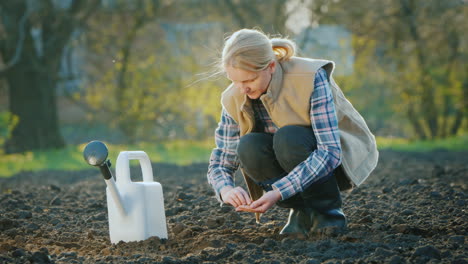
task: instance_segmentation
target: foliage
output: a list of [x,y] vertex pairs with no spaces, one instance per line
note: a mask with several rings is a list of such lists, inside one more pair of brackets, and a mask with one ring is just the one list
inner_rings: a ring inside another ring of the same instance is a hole
[[[356,77],[369,80],[373,93],[369,93],[370,101],[376,99],[375,94],[379,96],[388,95],[388,106],[407,119],[413,130],[413,136],[422,139],[443,138],[467,130],[468,104],[468,70],[466,62],[468,53],[466,49],[468,22],[468,7],[459,1],[386,0],[378,2],[368,0],[360,2],[359,6],[349,1],[342,1],[334,6],[331,12],[338,22],[347,26],[353,33],[356,39],[354,47],[358,61],[365,57],[369,64],[365,65],[357,65],[357,73]],[[354,89],[364,88],[365,84],[358,84]],[[382,92],[389,89],[392,92]]]
[[[61,90],[87,111],[89,120],[104,123],[124,134],[127,143],[181,139],[204,139],[212,136],[220,111],[220,94],[228,83],[224,78],[215,79],[200,77],[199,73],[209,72],[218,55],[227,34],[243,27],[257,27],[272,35],[278,33],[291,38],[303,28],[291,22],[293,18],[314,28],[322,24],[342,25],[352,33],[354,62],[352,75],[338,76],[337,81],[349,99],[363,115],[373,131],[380,135],[426,139],[443,138],[468,132],[468,83],[467,48],[468,7],[457,0],[438,1],[434,0],[364,0],[359,2],[334,0],[231,0],[215,1],[197,0],[71,1],[8,1],[0,3],[0,13],[4,26],[0,28],[0,50],[7,51],[1,58],[0,78],[10,76],[3,68],[15,60],[22,33],[26,32],[23,61],[23,72],[16,73],[16,84],[9,83],[11,97],[19,98],[18,94],[28,95],[17,102],[36,96],[24,92],[13,95],[21,89],[31,89],[23,81],[24,72],[36,72],[39,68],[43,74],[31,80],[49,80],[47,89],[52,98],[57,82],[62,88],[68,84],[63,78],[77,81],[79,88]],[[67,76],[66,65],[75,63],[74,59],[82,63],[73,76]],[[54,98],[43,99],[44,109],[55,109]],[[25,102],[12,105],[28,107],[25,113],[40,112]],[[50,125],[33,116],[39,124],[31,127],[50,129]],[[38,81],[30,91],[39,91],[41,86]],[[9,11],[28,10],[33,12],[30,17],[25,13]],[[26,30],[22,32],[17,25],[24,25]],[[49,56],[41,56],[41,48]],[[44,43],[60,45],[46,47]],[[45,3],[53,3],[47,9]],[[307,15],[295,17],[298,13]],[[35,133],[45,135],[52,133]]]
[[[230,30],[227,26],[237,29],[230,21],[234,19],[240,25],[250,26],[274,23],[284,25],[285,14],[272,18],[257,16],[247,19],[246,14],[260,14],[269,8],[271,3],[267,1],[259,1],[253,7],[249,1],[226,1],[225,5],[214,1],[207,5],[206,10],[211,11],[210,15],[199,18],[199,12],[191,6],[198,1],[186,2],[176,2],[144,1],[118,1],[112,12],[97,14],[89,23],[94,30],[86,32],[75,45],[80,46],[85,44],[87,48],[88,60],[93,62],[85,70],[91,82],[85,84],[82,90],[74,95],[75,100],[82,102],[89,108],[90,118],[103,121],[125,133],[128,142],[136,142],[140,140],[154,140],[182,138],[203,139],[212,134],[221,109],[219,101],[222,90],[228,85],[224,79],[204,78],[211,73],[209,65],[217,61],[217,51],[221,46],[225,32]],[[227,6],[233,7],[231,20],[219,12],[228,12]],[[284,1],[274,1],[275,6],[282,6]],[[181,16],[178,21],[172,19],[177,16]],[[101,27],[101,23],[106,23],[107,27]]]
[[399,95],[397,90],[391,85],[394,81],[392,76],[387,70],[382,67],[382,61],[375,59],[375,53],[378,43],[360,36],[352,36],[352,43],[354,47],[355,59],[353,67],[354,71],[352,75],[337,76],[336,79],[346,96],[365,118],[367,123],[374,133],[384,136],[403,136],[412,133],[404,130],[408,123],[406,120],[397,114],[401,105],[398,99]]
[[[135,142],[139,140],[155,140],[181,138],[206,138],[207,127],[212,127],[215,119],[215,111],[219,113],[219,107],[214,107],[214,102],[218,103],[220,94],[224,85],[209,84],[195,81],[193,73],[201,70],[200,63],[207,63],[207,52],[200,47],[194,47],[190,41],[200,43],[215,27],[210,24],[206,24],[197,30],[197,34],[187,35],[186,25],[169,25],[158,23],[149,17],[145,26],[138,29],[130,27],[126,34],[130,35],[133,30],[133,39],[115,41],[116,37],[123,32],[119,19],[113,27],[120,29],[113,32],[106,31],[112,36],[101,37],[93,41],[89,47],[93,55],[99,57],[112,57],[113,63],[99,69],[90,68],[88,73],[92,76],[95,81],[85,88],[80,96],[86,103],[97,111],[101,111],[105,115],[92,115],[91,118],[105,120],[125,134],[128,142]],[[106,50],[99,48],[103,46],[110,47]],[[144,49],[136,49],[137,46],[147,47]],[[91,40],[97,36],[90,35]],[[159,40],[155,44],[154,37]],[[176,32],[166,32],[172,30]]]
[[[6,140],[10,138],[11,137],[11,133],[17,124],[19,120],[18,116],[12,114],[8,112],[0,112],[0,148],[2,147]],[[2,153],[1,149],[0,153]]]

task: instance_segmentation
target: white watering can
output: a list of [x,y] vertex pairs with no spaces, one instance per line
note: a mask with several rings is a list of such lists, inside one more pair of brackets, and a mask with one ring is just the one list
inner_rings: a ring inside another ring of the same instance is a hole
[[[161,184],[153,181],[153,176],[151,163],[147,154],[142,151],[124,151],[120,153],[117,159],[116,171],[117,179],[115,182],[110,171],[110,162],[107,158],[108,152],[107,148],[104,143],[97,141],[92,141],[85,147],[84,154],[84,158],[90,165],[99,166],[107,185],[106,191],[107,199],[110,239],[112,243],[136,241],[144,240],[152,236],[168,239],[164,203],[163,192]],[[130,171],[129,160],[139,160],[142,171],[143,182],[132,182],[130,176]]]

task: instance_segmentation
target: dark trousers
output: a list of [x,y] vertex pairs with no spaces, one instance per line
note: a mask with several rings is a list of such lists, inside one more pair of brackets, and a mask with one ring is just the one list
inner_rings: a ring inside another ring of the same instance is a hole
[[[279,129],[275,134],[259,133],[250,133],[241,137],[238,147],[237,152],[241,165],[244,170],[257,184],[261,186],[267,191],[271,190],[270,184],[285,176],[299,164],[308,158],[313,151],[317,149],[317,143],[314,133],[310,127],[296,126],[286,126]],[[280,206],[289,208],[304,207],[304,202],[299,193],[277,204]],[[333,173],[331,173],[312,185],[319,184],[333,177]]]

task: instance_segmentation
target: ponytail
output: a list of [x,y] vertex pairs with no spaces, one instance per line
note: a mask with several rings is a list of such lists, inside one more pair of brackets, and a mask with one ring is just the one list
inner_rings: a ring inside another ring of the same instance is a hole
[[295,55],[296,51],[296,44],[292,41],[288,39],[280,38],[273,38],[271,40],[273,52],[275,53],[276,59],[280,62],[289,60],[291,57]]

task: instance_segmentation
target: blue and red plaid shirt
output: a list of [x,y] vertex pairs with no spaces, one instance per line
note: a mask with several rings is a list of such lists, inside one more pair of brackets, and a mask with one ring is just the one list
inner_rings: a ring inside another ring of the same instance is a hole
[[[314,132],[317,143],[317,148],[308,158],[298,165],[286,176],[273,183],[272,187],[280,190],[282,201],[302,191],[315,182],[330,174],[341,162],[341,148],[337,117],[332,94],[325,69],[319,69],[315,76],[315,86],[310,100],[311,106],[310,110],[311,126]],[[240,130],[239,126],[231,116],[223,109],[221,119],[215,132],[215,139],[216,145],[211,154],[207,177],[209,182],[215,191],[218,198],[220,201],[220,190],[226,186],[234,186],[234,174],[239,166],[239,160],[236,153],[237,148],[240,137]],[[257,104],[253,104],[256,122],[263,124],[264,132],[273,134],[279,129],[272,121],[262,103]]]

